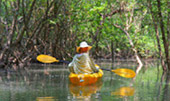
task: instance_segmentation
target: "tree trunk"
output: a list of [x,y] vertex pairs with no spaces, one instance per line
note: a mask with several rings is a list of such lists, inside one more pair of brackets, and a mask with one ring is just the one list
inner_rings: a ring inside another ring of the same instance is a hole
[[[14,14],[12,24],[10,30],[10,31],[7,36],[7,41],[5,45],[4,44],[4,48],[0,55],[0,59],[1,61],[3,57],[4,59],[4,54],[5,56],[6,52],[9,52],[9,50],[11,47],[12,41],[14,36],[15,28],[17,20],[18,14],[17,16],[17,12],[19,8],[14,6],[16,6],[16,4],[11,5],[14,7],[15,11],[13,12]],[[8,60],[8,55],[5,60],[6,63]],[[8,28],[7,30],[9,30]]]
[[112,39],[111,44],[111,52],[112,60],[112,64],[113,64],[115,60],[114,56],[115,58],[114,49],[114,44]]
[[159,35],[158,26],[155,22],[157,22],[155,18],[156,18],[154,15],[153,10],[152,12],[152,7],[151,2],[152,1],[148,0],[149,6],[149,8],[151,12],[153,23],[155,29],[157,41],[158,48],[160,59],[162,66],[163,70],[166,71],[167,69],[165,63],[163,59],[161,46],[160,43]]
[[165,39],[169,37],[166,37],[165,32],[164,28],[165,29],[164,25],[163,20],[161,9],[161,4],[160,0],[157,0],[158,14],[159,14],[160,26],[162,34],[162,38],[164,46],[165,53],[167,65],[169,70],[170,70],[170,63],[169,52],[169,48],[168,41],[169,40]]

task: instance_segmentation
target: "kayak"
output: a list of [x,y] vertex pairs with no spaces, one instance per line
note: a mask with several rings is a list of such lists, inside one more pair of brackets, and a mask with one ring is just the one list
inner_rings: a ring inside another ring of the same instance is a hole
[[100,68],[98,73],[88,74],[80,74],[70,73],[69,78],[71,83],[77,85],[83,85],[81,86],[85,85],[88,85],[93,84],[97,82],[101,79],[103,75],[103,72]]

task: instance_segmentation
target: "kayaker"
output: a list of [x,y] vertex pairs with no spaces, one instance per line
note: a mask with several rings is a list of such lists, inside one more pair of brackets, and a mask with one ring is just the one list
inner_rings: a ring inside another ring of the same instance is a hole
[[77,74],[90,74],[96,72],[100,71],[99,70],[99,68],[95,67],[95,65],[94,61],[90,58],[89,54],[89,50],[93,47],[91,46],[90,46],[84,41],[82,42],[81,42],[79,47],[77,47],[77,50],[78,54],[76,54],[73,58],[72,62],[68,65],[70,72]]

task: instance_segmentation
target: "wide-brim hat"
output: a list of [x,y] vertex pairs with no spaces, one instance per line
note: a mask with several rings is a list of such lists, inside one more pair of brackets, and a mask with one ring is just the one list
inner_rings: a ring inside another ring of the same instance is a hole
[[77,47],[76,51],[79,52],[80,48],[83,48],[88,47],[88,51],[93,47],[91,46],[90,46],[86,43],[88,42],[82,41],[84,42],[81,42],[79,47]]

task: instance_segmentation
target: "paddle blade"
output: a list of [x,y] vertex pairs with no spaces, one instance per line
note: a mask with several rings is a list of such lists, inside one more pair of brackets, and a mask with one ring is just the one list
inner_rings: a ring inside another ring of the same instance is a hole
[[127,78],[131,78],[135,77],[136,73],[132,70],[128,69],[118,69],[114,70],[110,70],[120,76]]
[[43,63],[48,63],[59,62],[59,60],[55,60],[57,59],[51,56],[40,54],[42,55],[38,55],[37,58],[37,60]]

